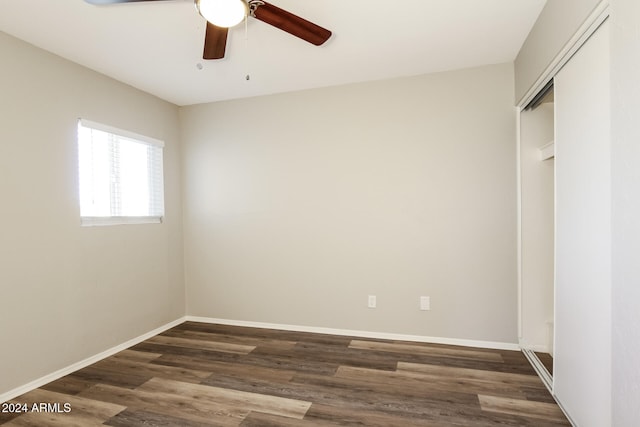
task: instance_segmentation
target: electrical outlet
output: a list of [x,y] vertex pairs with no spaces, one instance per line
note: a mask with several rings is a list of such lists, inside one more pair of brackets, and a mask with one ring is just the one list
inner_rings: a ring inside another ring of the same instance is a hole
[[421,296],[420,299],[420,310],[425,311],[431,310],[430,309],[430,297],[428,296]]
[[376,308],[377,303],[375,295],[369,295],[368,298],[368,308]]

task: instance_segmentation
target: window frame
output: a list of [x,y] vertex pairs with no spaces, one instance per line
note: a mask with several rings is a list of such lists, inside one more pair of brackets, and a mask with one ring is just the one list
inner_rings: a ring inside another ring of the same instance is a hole
[[[144,135],[85,119],[79,118],[77,124],[77,132],[76,145],[78,152],[77,164],[78,170],[78,198],[80,214],[81,226],[103,226],[114,225],[163,223],[165,215],[164,200],[164,141]],[[159,148],[161,154],[159,183],[161,200],[161,209],[162,213],[159,215],[135,216],[120,215],[100,216],[82,216],[82,206],[80,167],[80,146],[81,142],[80,137],[80,126],[93,130],[102,131],[123,139]]]

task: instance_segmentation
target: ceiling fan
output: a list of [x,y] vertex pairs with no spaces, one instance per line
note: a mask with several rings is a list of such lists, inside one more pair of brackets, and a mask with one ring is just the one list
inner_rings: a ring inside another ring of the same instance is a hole
[[[261,0],[195,0],[196,9],[207,21],[207,25],[204,46],[203,59],[219,59],[224,58],[229,27],[239,24],[246,16],[251,16],[317,46],[321,45],[329,39],[332,33],[328,30],[283,9]],[[98,5],[139,2],[162,1],[167,0],[84,0],[88,3]]]

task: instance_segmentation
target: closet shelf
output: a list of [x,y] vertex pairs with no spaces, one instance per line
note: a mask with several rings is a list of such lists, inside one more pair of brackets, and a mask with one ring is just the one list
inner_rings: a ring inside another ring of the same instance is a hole
[[539,148],[540,154],[540,159],[541,161],[549,159],[554,157],[555,155],[555,149],[554,142],[553,140]]

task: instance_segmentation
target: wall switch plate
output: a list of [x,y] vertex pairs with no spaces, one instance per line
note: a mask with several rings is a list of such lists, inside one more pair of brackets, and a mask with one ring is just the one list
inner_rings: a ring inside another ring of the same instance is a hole
[[377,303],[375,295],[369,295],[368,298],[368,308],[376,308]]
[[420,299],[420,310],[426,311],[430,310],[430,297],[428,296],[421,296]]

